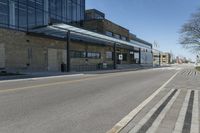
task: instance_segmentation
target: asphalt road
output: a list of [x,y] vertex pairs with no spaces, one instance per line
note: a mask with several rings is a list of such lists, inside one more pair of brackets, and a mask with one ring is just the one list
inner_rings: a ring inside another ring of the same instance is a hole
[[167,69],[142,70],[138,71],[102,74],[92,74],[79,76],[58,78],[44,79],[10,82],[4,82],[0,83],[0,133],[104,133],[110,129],[120,120],[141,103],[175,74],[179,70],[175,68],[171,69],[165,68]]

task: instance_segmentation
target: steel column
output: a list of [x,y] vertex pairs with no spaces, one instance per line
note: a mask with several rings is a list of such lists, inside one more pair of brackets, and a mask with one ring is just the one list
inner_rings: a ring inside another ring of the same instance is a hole
[[141,64],[141,48],[139,48],[139,64]]
[[66,63],[68,64],[66,65],[67,69],[66,67],[67,72],[70,72],[71,68],[71,63],[70,50],[70,31],[68,31],[67,34],[66,39],[67,37],[66,42],[66,50],[67,54],[66,52],[67,59],[66,57],[67,61]]
[[116,64],[116,42],[113,47],[113,69],[117,69]]

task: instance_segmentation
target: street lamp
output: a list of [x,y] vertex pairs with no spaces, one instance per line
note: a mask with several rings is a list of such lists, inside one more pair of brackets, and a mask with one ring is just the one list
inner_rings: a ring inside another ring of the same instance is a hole
[[200,62],[200,58],[198,54],[196,57],[196,66],[197,64],[197,67]]

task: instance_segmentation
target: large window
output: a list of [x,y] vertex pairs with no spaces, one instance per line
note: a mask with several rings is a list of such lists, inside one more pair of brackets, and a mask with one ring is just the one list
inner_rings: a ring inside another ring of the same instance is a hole
[[113,53],[109,51],[110,52],[106,52],[106,59],[112,59],[113,57]]
[[88,52],[87,55],[88,58],[92,58],[97,59],[101,58],[101,53],[97,52]]
[[127,61],[127,53],[123,53],[122,56],[123,54],[123,61]]
[[74,58],[90,58],[97,59],[101,58],[101,53],[97,52],[93,52],[79,51],[71,51],[70,54],[71,57]]
[[51,22],[62,22],[78,23],[84,19],[85,4],[85,0],[50,0],[50,8],[49,6],[50,18]]
[[118,34],[114,34],[114,38],[120,39],[120,35]]
[[127,37],[123,36],[121,36],[121,39],[125,41],[127,41]]
[[28,28],[26,27],[31,28],[39,26],[47,25],[49,23],[47,22],[56,23],[75,23],[79,25],[80,21],[84,20],[85,2],[85,0],[0,0],[0,26],[5,26],[22,30],[26,30]]
[[106,31],[106,35],[112,37],[113,35],[113,33],[109,31]]
[[0,0],[0,26],[7,26],[8,24],[8,12],[9,14],[8,9],[9,9],[8,5],[8,1],[6,0]]
[[71,51],[71,57],[74,58],[86,58],[86,52],[84,51]]

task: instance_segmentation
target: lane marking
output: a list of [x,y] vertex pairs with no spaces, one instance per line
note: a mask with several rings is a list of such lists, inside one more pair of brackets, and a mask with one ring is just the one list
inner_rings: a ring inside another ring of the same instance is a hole
[[166,115],[167,113],[170,109],[174,103],[180,93],[181,90],[178,90],[178,91],[175,95],[167,105],[158,117],[154,122],[151,127],[147,132],[148,133],[155,133],[159,126],[162,121]]
[[112,127],[109,131],[106,132],[109,133],[119,133],[133,118],[148,104],[158,93],[164,89],[164,87],[172,81],[180,71],[177,72],[167,81],[159,88],[150,96],[139,105],[134,109],[126,116]]
[[148,129],[152,130],[154,129],[150,127],[154,126],[151,124],[153,124],[156,119],[157,121],[157,119],[159,115],[163,110],[168,103],[172,98],[177,91],[178,90],[171,89],[157,104],[144,116],[135,127],[132,128],[129,133],[135,133],[146,132],[150,130]]
[[8,83],[12,82],[25,81],[31,81],[45,79],[61,78],[70,77],[82,76],[85,74],[75,74],[71,75],[65,75],[55,76],[43,77],[33,78],[21,79],[17,79],[11,80],[13,79],[9,80],[4,80],[0,81],[0,83]]
[[[11,82],[26,81],[31,81],[45,79],[61,78],[70,77],[81,76],[85,75],[89,76],[87,75],[96,75],[94,74],[88,74],[80,73],[82,74],[78,74],[64,75],[53,76],[43,77],[33,78],[19,79],[4,80],[0,81],[0,83],[7,83]],[[156,69],[154,67],[153,69],[141,70],[140,71],[148,71]],[[130,73],[131,71],[120,72],[120,71],[117,73]],[[138,71],[134,71],[134,70],[131,72],[138,72]],[[118,74],[114,72],[115,73],[112,73],[113,74]],[[107,73],[103,73],[106,74],[107,74]],[[110,73],[109,73],[110,75],[111,73]]]
[[186,95],[185,98],[185,99],[182,106],[181,110],[180,110],[178,118],[175,125],[175,129],[174,129],[173,133],[181,133],[182,132],[183,124],[184,126],[184,121],[186,113],[188,106],[188,104],[190,96],[191,90],[188,90]]
[[58,85],[65,84],[75,83],[85,81],[96,79],[100,79],[108,77],[111,77],[115,75],[107,75],[109,76],[95,77],[87,77],[83,79],[80,79],[68,81],[63,81],[51,83],[45,84],[36,85],[23,87],[16,88],[12,88],[3,90],[0,90],[0,93],[6,92],[19,91],[28,89],[37,88],[52,86]]
[[199,100],[198,95],[199,91],[197,90],[195,90],[194,100],[193,107],[192,118],[191,133],[199,133],[199,107],[198,102]]
[[38,88],[52,86],[63,84],[68,84],[80,82],[91,80],[97,79],[101,79],[110,77],[114,77],[119,76],[131,74],[135,73],[135,71],[130,72],[130,71],[128,72],[116,73],[108,74],[110,75],[98,76],[99,77],[95,76],[94,78],[94,76],[83,78],[85,79],[80,79],[68,81],[61,81],[50,83],[37,85],[22,87],[16,88],[12,88],[4,89],[0,90],[0,93],[3,93],[15,91],[19,91],[29,89]]

